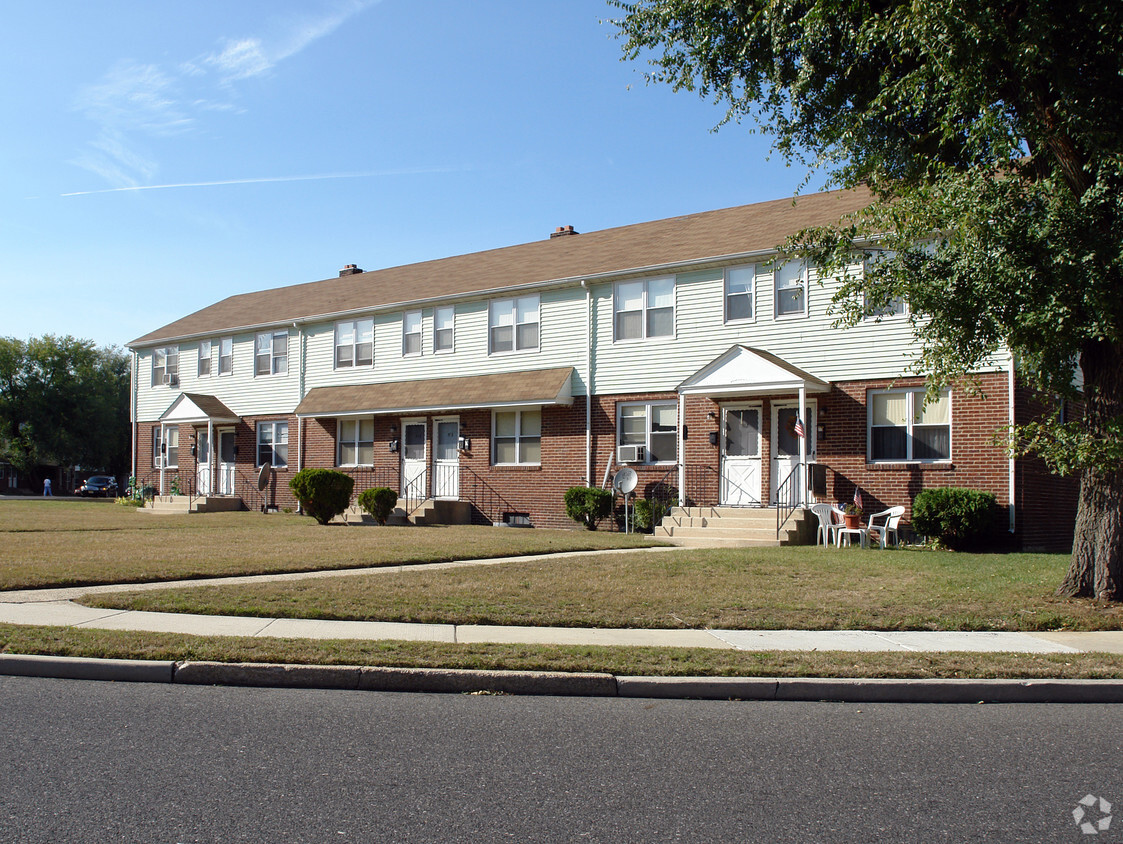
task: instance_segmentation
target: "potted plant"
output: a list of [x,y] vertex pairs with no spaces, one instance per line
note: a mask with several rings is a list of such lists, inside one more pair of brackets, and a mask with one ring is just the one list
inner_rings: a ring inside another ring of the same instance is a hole
[[851,529],[856,529],[860,527],[860,521],[864,511],[861,507],[854,503],[850,503],[845,506],[844,515],[844,523],[846,528]]

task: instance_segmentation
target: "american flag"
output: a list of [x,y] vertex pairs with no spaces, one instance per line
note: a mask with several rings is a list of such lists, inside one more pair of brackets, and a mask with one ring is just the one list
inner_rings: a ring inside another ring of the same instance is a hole
[[794,435],[800,438],[805,438],[805,431],[802,419],[797,416],[795,420],[794,427]]
[[861,493],[859,488],[856,487],[853,498],[853,503],[860,509],[864,509],[863,506]]

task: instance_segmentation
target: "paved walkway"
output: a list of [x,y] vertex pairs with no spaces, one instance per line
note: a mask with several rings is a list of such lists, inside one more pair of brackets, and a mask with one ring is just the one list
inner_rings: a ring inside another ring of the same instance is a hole
[[[199,579],[152,583],[40,589],[0,592],[0,622],[22,624],[204,635],[324,639],[393,640],[469,643],[658,646],[766,651],[865,651],[940,652],[959,651],[1038,653],[1123,652],[1123,631],[1091,632],[967,632],[838,630],[834,631],[772,630],[603,629],[338,621],[162,613],[90,608],[74,602],[85,594],[312,579],[489,565],[575,555],[570,553],[460,561],[419,565]],[[619,550],[578,552],[583,555],[618,554]]]

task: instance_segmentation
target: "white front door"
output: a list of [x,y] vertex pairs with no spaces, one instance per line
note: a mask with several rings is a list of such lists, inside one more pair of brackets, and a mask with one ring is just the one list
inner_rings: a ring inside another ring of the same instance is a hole
[[434,419],[434,453],[433,498],[457,500],[459,496],[459,422],[458,417]]
[[223,430],[218,433],[218,491],[220,495],[233,495],[235,486],[234,480],[235,464],[236,460],[235,449],[236,438],[234,430]]
[[426,457],[426,424],[424,420],[402,420],[401,463],[402,473],[400,497],[414,500],[427,498]]
[[728,506],[759,506],[761,502],[761,407],[757,405],[730,405],[722,407],[721,479],[721,504]]
[[791,477],[799,462],[800,446],[796,423],[801,419],[806,441],[807,460],[811,464],[815,459],[815,433],[816,405],[808,399],[805,416],[801,417],[798,411],[798,402],[772,403],[772,469],[771,498],[773,503],[796,505],[802,498],[802,478],[799,473]]
[[207,429],[198,429],[196,433],[196,454],[197,474],[196,489],[198,495],[205,496],[210,495],[211,489],[211,459],[209,438]]

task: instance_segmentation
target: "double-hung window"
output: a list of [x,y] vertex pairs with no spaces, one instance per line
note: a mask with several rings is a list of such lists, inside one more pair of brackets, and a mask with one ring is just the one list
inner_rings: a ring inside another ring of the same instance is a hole
[[925,404],[925,389],[904,390],[870,391],[868,395],[869,445],[869,462],[899,462],[908,461],[925,462],[946,461],[951,459],[951,398],[947,391],[942,392],[936,401]]
[[538,295],[510,299],[494,300],[489,305],[489,352],[494,353],[534,350],[539,349],[539,316],[540,300]]
[[199,342],[198,365],[198,377],[206,377],[211,375],[212,359],[212,343],[209,339]]
[[178,345],[152,349],[152,386],[166,384],[172,386],[178,385]]
[[807,312],[807,270],[802,261],[790,261],[782,264],[778,264],[774,267],[775,317],[794,316],[805,316]]
[[750,321],[754,318],[755,311],[754,304],[754,283],[756,272],[756,265],[732,267],[725,269],[725,322]]
[[373,318],[338,322],[335,327],[335,368],[341,368],[364,366],[371,366],[373,362]]
[[288,330],[282,331],[258,333],[255,339],[255,376],[287,373],[288,341]]
[[288,448],[288,423],[280,421],[257,422],[257,461],[256,465],[260,466],[267,463],[273,466],[287,466]]
[[675,463],[677,458],[677,402],[657,402],[653,403],[625,403],[618,405],[617,444],[623,446],[643,446],[645,463]]
[[219,339],[219,348],[218,375],[232,375],[233,341],[231,337]]
[[664,277],[616,284],[614,291],[614,340],[636,339],[674,335],[674,277]]
[[[867,294],[864,299],[866,318],[874,321],[897,316],[902,316],[906,314],[905,300],[900,297],[893,297],[880,302],[871,300]],[[863,263],[864,274],[868,276],[873,272],[878,263],[891,259],[895,253],[887,251],[877,251]]]
[[454,352],[455,331],[455,312],[453,306],[435,308],[434,316],[433,339],[433,349],[434,353]]
[[[158,468],[160,464],[160,458],[165,457],[164,467],[169,468],[178,468],[178,451],[179,431],[177,427],[160,428],[162,426],[154,426],[152,430],[153,450],[153,466]],[[161,435],[162,429],[164,433],[163,439]]]
[[354,419],[340,419],[338,425],[338,445],[337,466],[371,466],[374,461],[374,418],[356,418]]
[[422,312],[420,310],[403,313],[403,329],[402,350],[403,356],[414,356],[422,354]]
[[496,410],[493,415],[492,462],[496,465],[539,465],[541,461],[541,410],[537,408],[517,410]]

